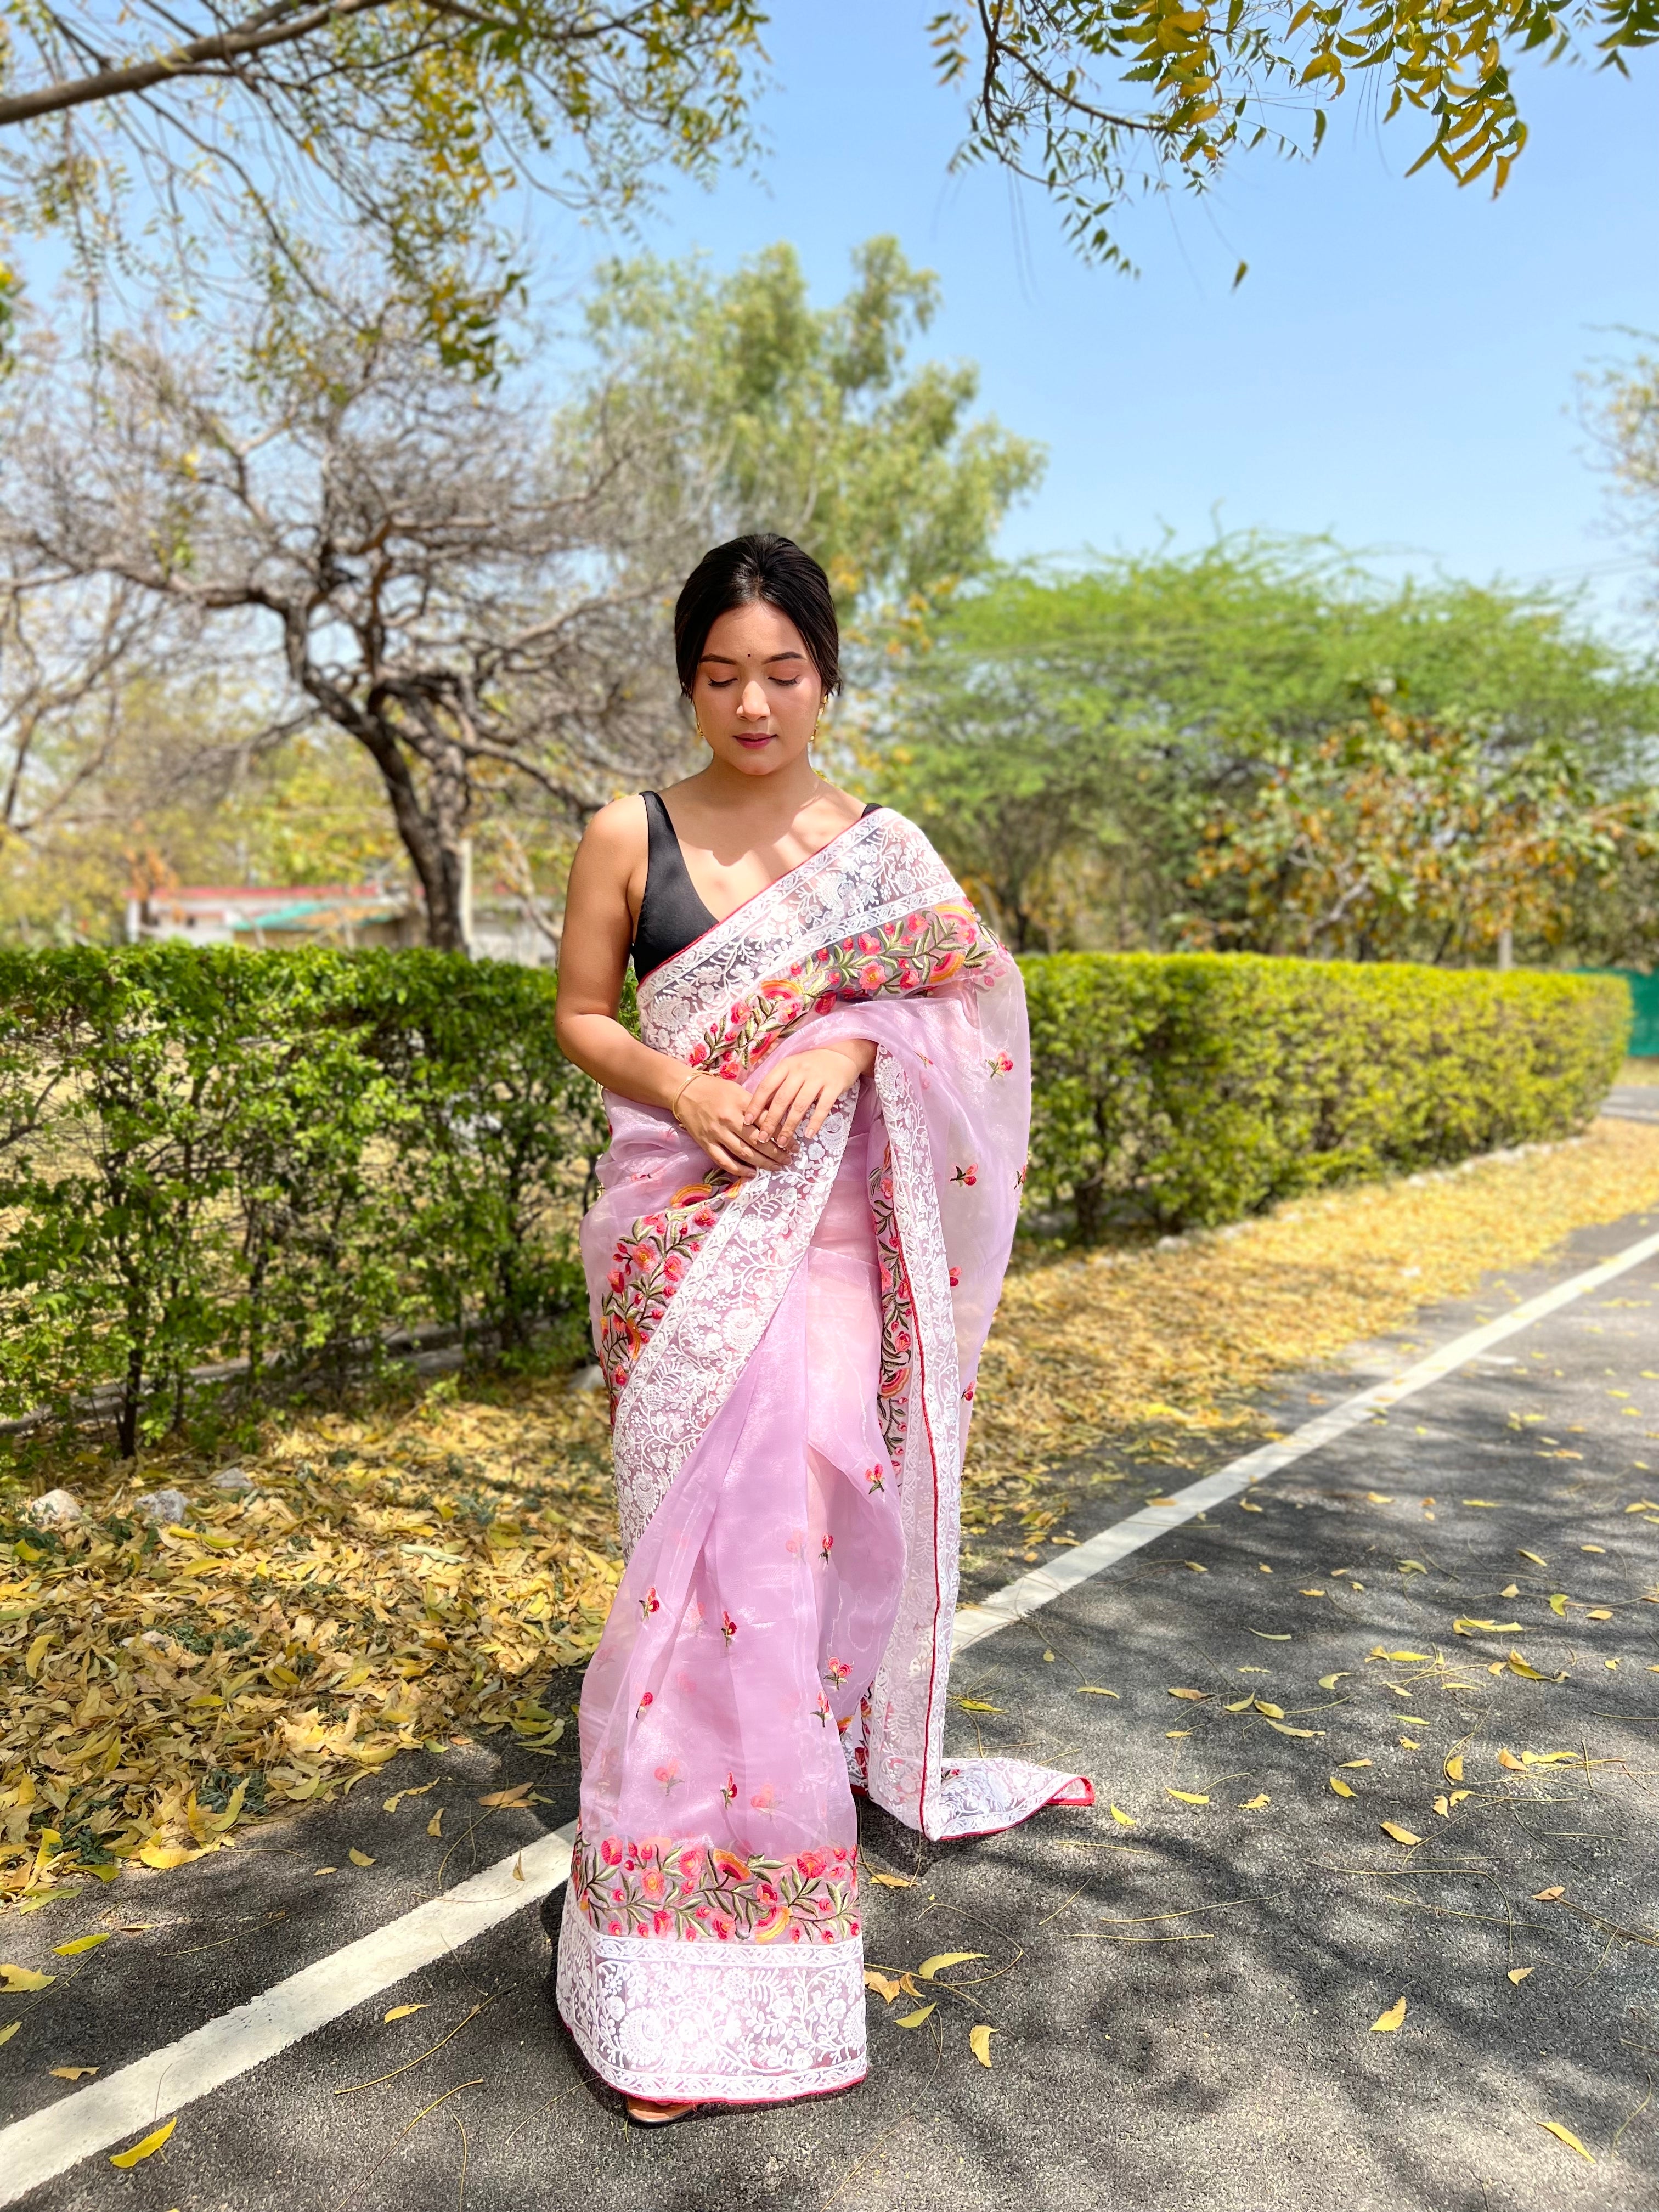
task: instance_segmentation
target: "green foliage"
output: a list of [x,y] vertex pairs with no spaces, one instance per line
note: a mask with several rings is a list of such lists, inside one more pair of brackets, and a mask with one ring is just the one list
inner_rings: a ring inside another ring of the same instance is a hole
[[1659,739],[1659,673],[1580,628],[1571,602],[1468,585],[1393,585],[1372,576],[1324,541],[1240,537],[1198,552],[1103,561],[1081,572],[1008,571],[955,599],[929,653],[914,658],[883,705],[870,751],[876,789],[915,816],[1020,942],[1107,948],[1165,944],[1188,918],[1234,919],[1229,894],[1194,895],[1193,874],[1217,815],[1246,813],[1263,783],[1350,725],[1373,696],[1416,717],[1474,733],[1494,775],[1514,758],[1547,747],[1613,798],[1647,781]]
[[1034,1116],[1028,1192],[1036,1209],[1064,1210],[1085,1242],[1115,1218],[1174,1229],[1224,1223],[1298,1192],[1362,1177],[1448,1164],[1489,1149],[1564,1136],[1584,1125],[1619,1069],[1630,1026],[1629,994],[1617,979],[1267,959],[1247,955],[1068,955],[1024,960],[1033,1046]]
[[472,1340],[513,1346],[580,1295],[568,1234],[604,1132],[596,1095],[554,1045],[552,980],[532,970],[422,954],[264,953],[168,945],[119,951],[0,954],[0,1208],[9,1225],[0,1256],[0,1408],[13,1416],[97,1385],[113,1386],[118,1443],[130,1455],[145,1427],[182,1418],[189,1370],[209,1360],[248,1359],[256,1391],[271,1358],[286,1375],[333,1371],[373,1353],[396,1326],[438,1317]]
[[592,441],[602,410],[607,434],[625,446],[656,446],[673,459],[655,491],[667,531],[686,513],[705,512],[723,535],[765,527],[795,535],[826,567],[845,618],[873,629],[910,628],[965,577],[982,571],[1006,507],[1040,477],[1042,450],[987,418],[969,419],[978,381],[971,364],[906,366],[910,339],[928,328],[938,302],[936,278],[910,265],[892,238],[874,238],[854,252],[853,289],[834,307],[813,308],[795,248],[775,245],[721,278],[698,262],[668,264],[649,258],[610,264],[588,320],[599,361],[593,397],[568,429],[579,444]]

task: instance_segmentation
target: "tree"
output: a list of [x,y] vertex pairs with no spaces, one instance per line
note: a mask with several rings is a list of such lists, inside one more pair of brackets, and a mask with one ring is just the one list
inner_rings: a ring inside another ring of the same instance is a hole
[[492,212],[503,193],[528,184],[581,210],[625,216],[665,162],[702,176],[750,144],[745,108],[762,19],[751,0],[619,0],[602,11],[568,0],[274,0],[244,9],[224,0],[87,0],[46,8],[31,0],[0,0],[0,172],[12,185],[0,225],[68,234],[84,276],[96,285],[113,263],[191,297],[212,276],[253,282],[270,311],[343,305],[330,241],[349,235],[369,251],[446,364],[485,373],[495,366],[501,313],[525,281],[518,251]]
[[1659,682],[1652,667],[1616,651],[1577,623],[1571,603],[1488,586],[1384,583],[1325,542],[1238,538],[1188,556],[1166,553],[1097,562],[1080,571],[1007,571],[960,595],[884,699],[872,738],[872,771],[883,793],[921,807],[947,858],[994,888],[985,834],[1011,836],[1040,781],[1043,864],[1027,873],[1022,927],[1063,944],[1127,946],[1166,943],[1195,904],[1192,878],[1216,811],[1248,811],[1265,777],[1313,752],[1376,696],[1418,720],[1478,732],[1494,764],[1552,747],[1614,797],[1647,784],[1659,735]]
[[1479,732],[1437,726],[1372,699],[1367,716],[1326,736],[1309,751],[1280,748],[1268,760],[1248,808],[1218,807],[1205,823],[1193,886],[1212,906],[1188,923],[1188,943],[1306,957],[1465,962],[1486,954],[1509,933],[1543,951],[1564,939],[1581,881],[1603,885],[1618,878],[1626,861],[1652,860],[1659,817],[1647,793],[1615,799],[1599,790],[1567,748],[1546,741],[1504,754]]
[[[21,463],[0,489],[0,545],[12,554],[12,604],[75,605],[101,592],[144,605],[179,652],[240,667],[246,694],[268,702],[253,750],[313,721],[329,724],[370,757],[422,893],[432,943],[461,945],[463,843],[478,821],[528,793],[568,836],[617,792],[678,773],[689,734],[677,710],[667,612],[680,580],[712,539],[749,526],[793,526],[838,574],[848,613],[914,620],[951,580],[984,565],[1006,501],[1036,472],[1036,449],[970,419],[971,372],[904,371],[906,340],[929,306],[931,280],[909,270],[889,240],[863,249],[853,291],[839,309],[811,311],[793,255],[779,249],[727,283],[647,264],[616,270],[595,314],[599,365],[562,409],[447,374],[390,315],[372,339],[336,329],[296,357],[267,349],[258,382],[204,353],[178,359],[152,339],[119,342],[71,401],[46,364],[13,394],[11,434]],[[742,316],[760,314],[785,333],[763,380],[744,370]],[[496,839],[532,903],[535,834]]]

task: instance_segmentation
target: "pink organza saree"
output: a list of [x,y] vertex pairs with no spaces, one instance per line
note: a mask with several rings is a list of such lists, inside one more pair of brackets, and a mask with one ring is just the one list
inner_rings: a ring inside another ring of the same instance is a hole
[[582,1239],[598,1345],[612,1397],[616,1471],[627,1567],[581,1698],[581,1810],[556,1971],[559,2009],[594,2071],[631,2096],[757,2103],[837,2089],[863,2076],[866,2054],[854,1789],[932,1838],[991,1833],[1049,1803],[1092,1802],[1087,1781],[1006,1759],[946,1760],[942,1743],[957,1572],[960,1471],[978,1358],[997,1299],[1018,1214],[1029,1116],[1029,1051],[1020,975],[918,830],[885,809],[871,814],[652,974],[639,991],[643,1037],[687,1063],[741,1079],[769,1057],[851,1035],[877,1042],[876,1069],[782,1168],[738,1185],[720,1178],[668,1114],[608,1095],[612,1139]]

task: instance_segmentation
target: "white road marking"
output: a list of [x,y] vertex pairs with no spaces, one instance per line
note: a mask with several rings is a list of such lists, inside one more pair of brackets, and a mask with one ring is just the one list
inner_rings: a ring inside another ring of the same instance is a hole
[[1388,1381],[1359,1391],[1278,1442],[1266,1444],[1170,1496],[1168,1504],[1146,1506],[1011,1583],[980,1603],[958,1609],[953,1628],[953,1656],[1028,1615],[1141,1547],[1265,1478],[1321,1449],[1480,1356],[1494,1346],[1659,1254],[1658,1233],[1516,1307],[1509,1314],[1464,1334]]
[[[9,2205],[82,2160],[132,2138],[550,1893],[568,1877],[574,1822],[507,1856],[461,1885],[298,1972],[242,2006],[0,2131],[0,2206]],[[1493,1321],[1465,1334],[1385,1382],[1361,1390],[1277,1443],[1265,1445],[1172,1495],[1169,1505],[1145,1508],[956,1616],[952,1652],[969,1648],[1207,1509],[1340,1437],[1547,1316],[1659,1254],[1657,1233]]]
[[0,2132],[0,2205],[9,2205],[85,2158],[142,2135],[168,2117],[544,1897],[568,1878],[574,1823],[499,1861],[474,1877],[287,1978],[251,2001],[88,2087],[75,2091]]

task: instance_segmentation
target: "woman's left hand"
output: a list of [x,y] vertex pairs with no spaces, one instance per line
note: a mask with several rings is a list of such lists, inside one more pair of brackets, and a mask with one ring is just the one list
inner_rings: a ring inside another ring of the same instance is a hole
[[747,1125],[787,1151],[799,1134],[809,1138],[817,1133],[838,1097],[874,1067],[874,1042],[850,1040],[833,1045],[802,1051],[774,1066],[750,1087],[751,1105]]

